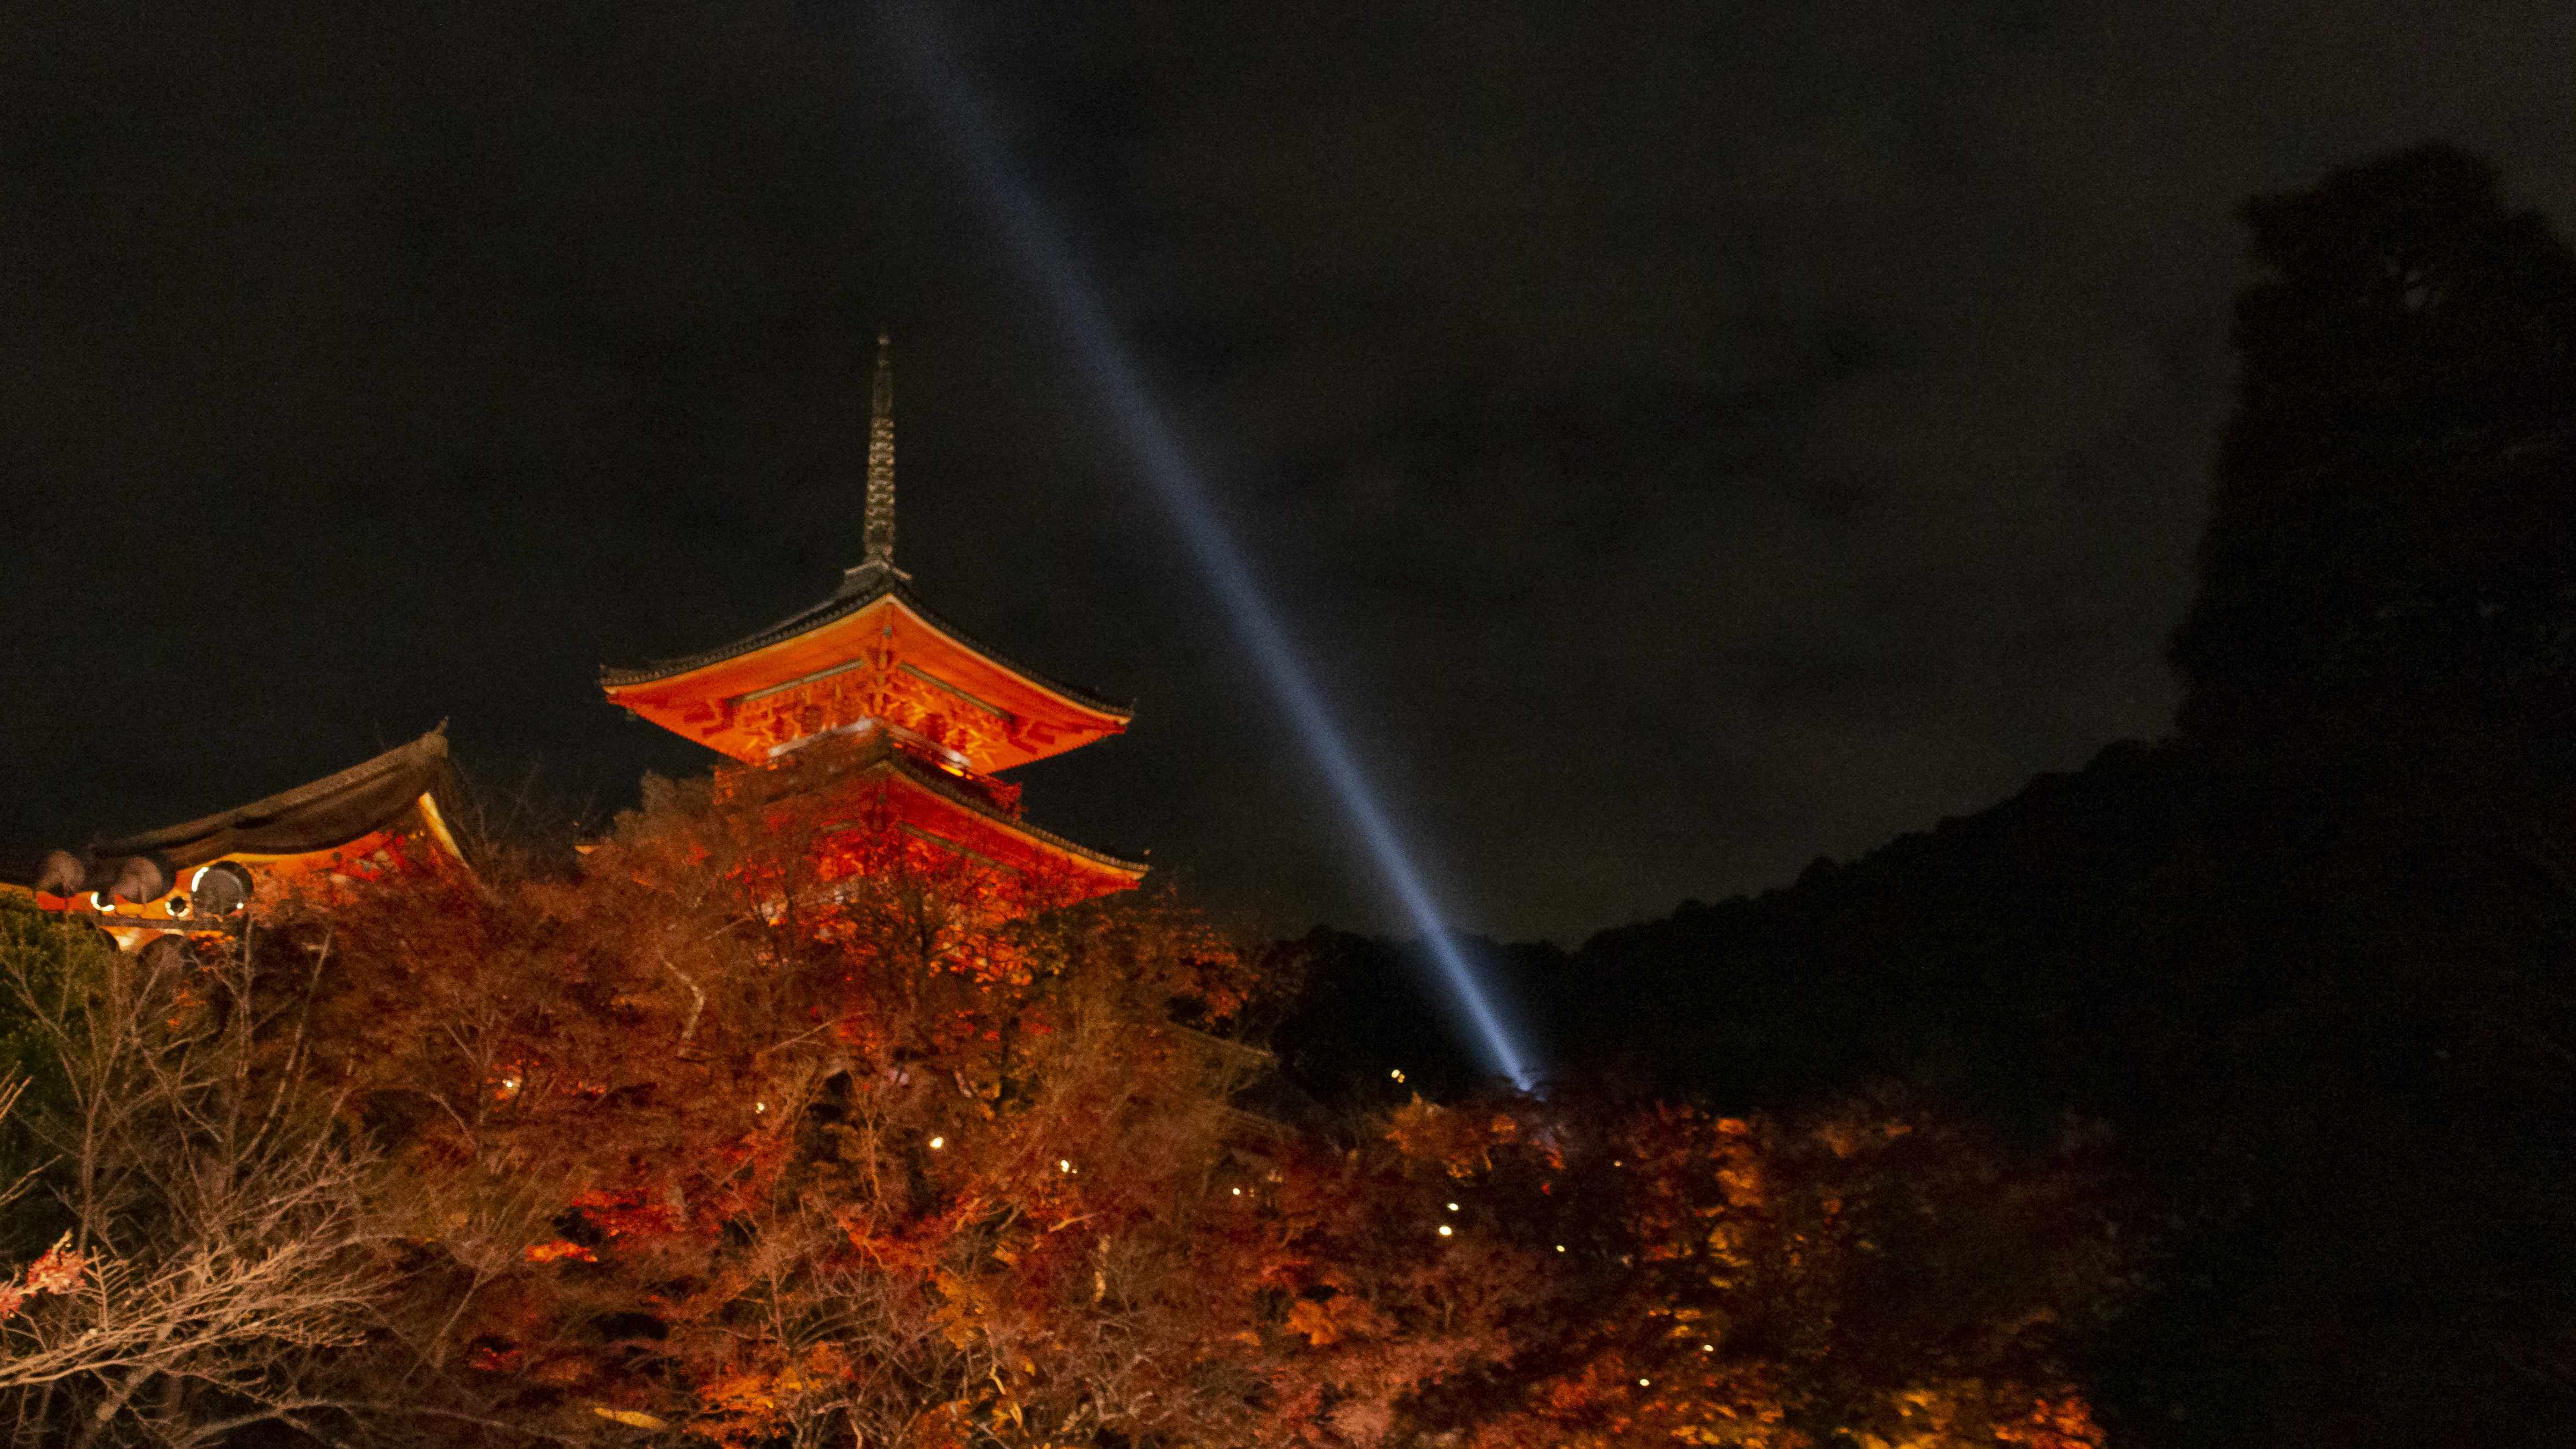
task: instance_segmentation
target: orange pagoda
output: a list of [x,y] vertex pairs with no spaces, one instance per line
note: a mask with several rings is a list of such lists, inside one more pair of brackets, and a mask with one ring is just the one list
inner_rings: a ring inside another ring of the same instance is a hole
[[894,563],[895,493],[891,381],[887,338],[879,337],[863,518],[865,555],[828,599],[742,639],[690,656],[631,669],[603,668],[602,685],[612,703],[730,758],[718,771],[718,790],[774,798],[827,788],[836,806],[849,805],[851,828],[895,833],[933,850],[1003,870],[1077,898],[1133,887],[1146,868],[1045,831],[1024,819],[1017,785],[997,778],[1004,771],[1122,732],[1133,711],[1000,657],[930,611]]

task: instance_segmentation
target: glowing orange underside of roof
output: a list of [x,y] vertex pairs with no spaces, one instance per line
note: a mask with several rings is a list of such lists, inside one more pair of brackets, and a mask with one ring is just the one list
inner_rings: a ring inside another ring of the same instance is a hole
[[1029,832],[963,808],[897,774],[883,774],[861,791],[881,814],[880,823],[926,843],[1047,884],[1070,900],[1132,887],[1143,873],[1141,868],[1100,859],[1065,848]]
[[1125,717],[1075,701],[948,635],[890,596],[836,621],[756,650],[662,679],[607,688],[610,700],[673,732],[749,764],[771,759],[777,749],[865,719],[881,719],[958,753],[977,771],[990,774],[1078,747],[1125,729]]
[[141,902],[113,901],[100,910],[98,892],[84,891],[66,896],[24,891],[41,909],[95,920],[128,951],[160,935],[225,929],[223,919],[174,914],[173,906],[188,907],[192,878],[219,861],[249,865],[257,876],[295,890],[314,882],[337,882],[345,876],[371,878],[422,868],[436,855],[461,864],[464,858],[433,795],[425,792],[391,822],[336,845],[296,854],[230,852],[185,872],[160,898]]

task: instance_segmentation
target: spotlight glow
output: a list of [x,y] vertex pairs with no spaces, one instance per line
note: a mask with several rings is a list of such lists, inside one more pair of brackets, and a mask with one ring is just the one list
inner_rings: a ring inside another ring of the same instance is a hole
[[1002,131],[969,74],[955,58],[928,0],[880,0],[884,32],[962,165],[973,195],[1047,310],[1078,371],[1104,410],[1137,469],[1175,524],[1191,556],[1399,906],[1422,934],[1442,976],[1473,1025],[1489,1065],[1526,1090],[1535,1078],[1470,962],[1453,940],[1429,887],[1351,749],[1120,336],[1106,307],[1000,139]]

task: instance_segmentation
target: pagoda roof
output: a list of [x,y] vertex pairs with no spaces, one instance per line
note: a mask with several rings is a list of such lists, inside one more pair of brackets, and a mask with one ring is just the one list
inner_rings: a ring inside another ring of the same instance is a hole
[[[755,774],[775,798],[841,779],[882,777],[900,780],[1016,843],[1034,855],[1054,855],[1097,874],[1122,878],[1122,884],[1131,884],[1145,874],[1149,865],[1086,846],[1035,825],[979,794],[934,764],[901,745],[891,731],[878,730],[856,740],[848,750],[823,756],[802,755],[775,772],[762,771]],[[945,841],[951,848],[970,849],[964,842]]]
[[756,762],[782,742],[748,735],[737,724],[735,710],[789,690],[800,690],[862,665],[871,637],[851,622],[882,607],[898,609],[927,635],[911,633],[892,667],[917,676],[961,705],[964,713],[996,723],[983,744],[965,752],[982,771],[1009,768],[1121,730],[1134,715],[1131,706],[1040,673],[990,650],[928,607],[909,586],[905,575],[887,565],[869,564],[849,571],[848,580],[832,597],[729,644],[636,668],[602,667],[601,683],[615,703],[739,759]]
[[457,782],[442,725],[438,729],[339,772],[226,811],[144,833],[99,843],[91,848],[97,857],[154,856],[182,869],[234,855],[293,856],[335,848],[399,821],[423,797],[454,796]]
[[740,640],[676,659],[651,661],[638,668],[601,667],[601,682],[605,687],[618,688],[670,679],[788,641],[855,614],[885,598],[895,598],[928,625],[970,651],[1044,689],[1093,712],[1132,720],[1132,706],[1030,669],[990,649],[929,608],[902,577],[881,571],[875,582],[846,586],[829,598]]
[[996,829],[1094,867],[1132,878],[1141,878],[1148,869],[1147,863],[1127,860],[1113,854],[1084,845],[1004,811],[947,778],[942,772],[898,750],[888,751],[890,766],[908,780],[977,816]]

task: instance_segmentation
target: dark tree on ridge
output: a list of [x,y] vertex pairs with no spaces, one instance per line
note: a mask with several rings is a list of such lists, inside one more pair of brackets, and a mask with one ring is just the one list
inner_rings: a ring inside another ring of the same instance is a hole
[[2189,689],[2179,722],[2185,736],[2236,738],[2264,734],[2451,737],[2461,730],[2522,735],[2565,717],[2576,649],[2576,259],[2536,212],[2508,210],[2490,165],[2436,143],[2338,171],[2312,190],[2252,200],[2244,210],[2264,278],[2239,298],[2234,337],[2241,368],[2236,406],[2221,447],[2199,597],[2175,636],[2171,654]]

